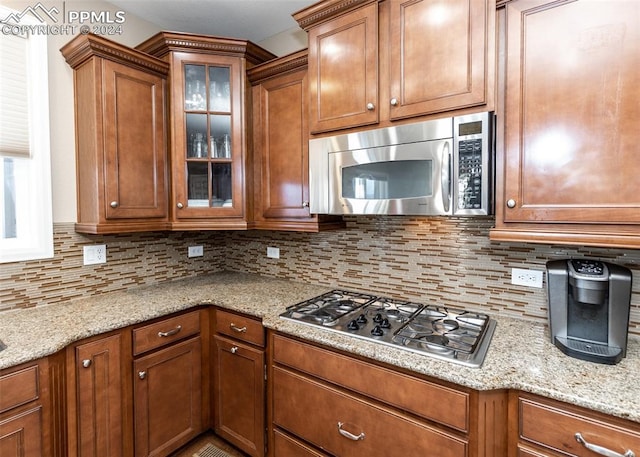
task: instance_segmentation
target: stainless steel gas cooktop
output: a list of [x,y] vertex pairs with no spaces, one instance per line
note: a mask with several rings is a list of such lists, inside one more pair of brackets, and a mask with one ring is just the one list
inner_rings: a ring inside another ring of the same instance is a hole
[[427,305],[342,290],[335,290],[289,307],[280,317],[337,332],[430,356],[470,367],[478,367],[482,365],[496,325],[495,321],[485,314],[442,306]]

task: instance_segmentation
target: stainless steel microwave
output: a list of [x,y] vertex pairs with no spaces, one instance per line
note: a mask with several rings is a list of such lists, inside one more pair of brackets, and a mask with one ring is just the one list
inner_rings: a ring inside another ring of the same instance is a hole
[[315,214],[368,215],[485,215],[492,213],[493,183],[493,113],[485,112],[421,122],[309,140],[310,193],[310,211]]

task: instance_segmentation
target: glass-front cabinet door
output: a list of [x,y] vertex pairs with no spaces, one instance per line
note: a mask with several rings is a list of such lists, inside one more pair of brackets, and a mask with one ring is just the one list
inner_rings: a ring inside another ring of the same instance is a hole
[[205,56],[180,53],[176,58],[180,61],[173,68],[182,68],[174,80],[177,86],[173,88],[174,111],[175,117],[173,162],[175,218],[243,217],[244,213],[243,189],[242,102],[243,91],[240,59],[222,56]]

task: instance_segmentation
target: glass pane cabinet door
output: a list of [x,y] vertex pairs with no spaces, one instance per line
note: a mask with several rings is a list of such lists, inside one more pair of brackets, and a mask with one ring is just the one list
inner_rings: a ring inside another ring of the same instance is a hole
[[192,208],[226,208],[233,207],[232,161],[233,157],[232,130],[232,107],[231,98],[232,84],[230,67],[202,64],[184,64],[185,145],[187,205]]

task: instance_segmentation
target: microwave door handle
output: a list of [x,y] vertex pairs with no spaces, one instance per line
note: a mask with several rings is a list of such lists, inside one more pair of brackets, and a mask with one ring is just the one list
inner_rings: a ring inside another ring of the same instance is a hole
[[450,210],[451,196],[451,177],[452,173],[451,166],[452,166],[451,159],[451,154],[449,144],[448,142],[445,142],[443,148],[443,160],[441,172],[441,190],[444,210],[447,214]]

